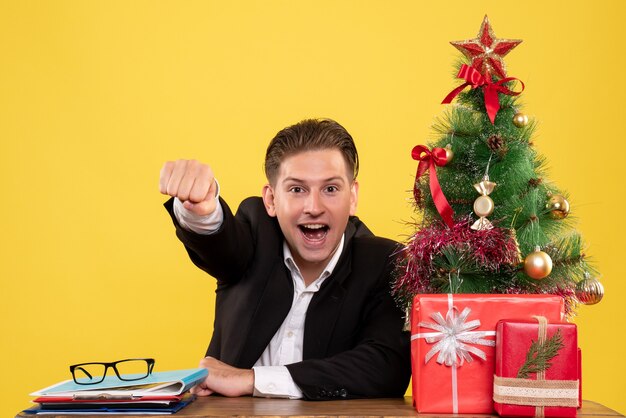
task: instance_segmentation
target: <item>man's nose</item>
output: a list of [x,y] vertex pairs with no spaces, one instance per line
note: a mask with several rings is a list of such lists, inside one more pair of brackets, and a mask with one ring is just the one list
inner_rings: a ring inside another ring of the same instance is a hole
[[305,207],[305,212],[313,216],[317,216],[323,213],[324,211],[323,203],[320,195],[316,191],[309,194],[306,200]]

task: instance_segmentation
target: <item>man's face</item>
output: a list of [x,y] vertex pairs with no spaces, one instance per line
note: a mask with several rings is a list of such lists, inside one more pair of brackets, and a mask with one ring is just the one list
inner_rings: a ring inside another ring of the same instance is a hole
[[358,183],[354,181],[341,152],[335,148],[297,153],[288,157],[281,163],[275,184],[264,186],[263,197],[268,215],[276,217],[297,265],[301,271],[316,271],[324,268],[336,250],[347,225],[349,215],[355,215],[358,193]]

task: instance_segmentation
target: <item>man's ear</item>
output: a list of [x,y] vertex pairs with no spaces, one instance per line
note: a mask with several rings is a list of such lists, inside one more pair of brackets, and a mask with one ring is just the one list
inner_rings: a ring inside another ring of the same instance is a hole
[[356,214],[357,205],[358,201],[358,190],[359,186],[358,181],[354,180],[351,186],[350,195],[350,215],[353,216]]
[[266,184],[263,188],[262,193],[263,202],[267,212],[269,216],[274,217],[276,216],[276,212],[274,202],[274,192],[270,184]]

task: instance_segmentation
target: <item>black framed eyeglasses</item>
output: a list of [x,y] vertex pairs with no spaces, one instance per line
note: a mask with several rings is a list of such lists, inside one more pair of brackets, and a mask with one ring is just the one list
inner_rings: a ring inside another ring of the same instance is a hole
[[74,382],[80,385],[87,385],[101,383],[104,379],[108,369],[112,368],[118,378],[123,381],[132,381],[144,379],[151,374],[155,364],[155,360],[151,358],[136,358],[134,359],[126,359],[113,362],[93,362],[71,365],[70,368]]

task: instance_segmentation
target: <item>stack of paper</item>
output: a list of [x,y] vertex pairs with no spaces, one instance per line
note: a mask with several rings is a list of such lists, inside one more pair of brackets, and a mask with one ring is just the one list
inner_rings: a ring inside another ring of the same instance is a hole
[[101,383],[90,385],[78,385],[71,379],[30,394],[38,405],[23,411],[28,414],[160,414],[170,414],[178,411],[193,401],[194,397],[187,391],[204,380],[208,373],[203,367],[195,369],[160,372],[155,372],[143,379],[131,381],[123,381],[114,376],[105,378]]

